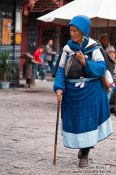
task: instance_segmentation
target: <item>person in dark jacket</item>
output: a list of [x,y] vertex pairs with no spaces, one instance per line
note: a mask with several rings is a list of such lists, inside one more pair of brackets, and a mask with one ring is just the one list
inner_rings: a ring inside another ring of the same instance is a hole
[[87,48],[91,45],[96,42],[96,41],[89,37],[90,29],[90,19],[86,16],[82,15],[78,15],[72,19],[68,26],[70,31],[71,38],[64,47],[63,51],[57,72],[55,78],[54,84],[54,88],[58,101],[61,101],[61,107],[62,129],[62,133],[64,146],[70,148],[79,149],[78,158],[80,159],[79,163],[79,167],[84,167],[88,166],[88,155],[91,148],[101,141],[108,137],[112,132],[112,127],[110,115],[109,104],[106,90],[101,79],[104,75],[106,70],[106,64],[103,56],[101,52],[99,47],[93,50],[91,56],[87,52]]

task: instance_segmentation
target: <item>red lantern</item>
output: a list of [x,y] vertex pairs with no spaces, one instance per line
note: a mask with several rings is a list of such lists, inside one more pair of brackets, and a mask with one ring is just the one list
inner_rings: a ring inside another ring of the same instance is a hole
[[24,16],[28,16],[29,15],[29,11],[33,9],[35,5],[35,3],[39,0],[29,0],[29,2],[28,3],[24,5],[24,9],[23,12]]

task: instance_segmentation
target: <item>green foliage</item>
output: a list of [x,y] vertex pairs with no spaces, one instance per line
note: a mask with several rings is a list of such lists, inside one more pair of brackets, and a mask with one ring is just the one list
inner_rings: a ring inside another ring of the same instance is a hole
[[10,81],[12,79],[14,70],[14,66],[9,60],[10,56],[10,52],[6,50],[5,50],[1,52],[0,53],[0,81]]

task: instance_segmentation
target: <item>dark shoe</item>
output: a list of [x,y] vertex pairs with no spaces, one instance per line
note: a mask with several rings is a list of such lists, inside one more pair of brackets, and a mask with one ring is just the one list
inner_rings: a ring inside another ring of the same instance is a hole
[[88,158],[86,157],[82,157],[81,159],[80,157],[79,166],[81,168],[83,168],[88,166]]

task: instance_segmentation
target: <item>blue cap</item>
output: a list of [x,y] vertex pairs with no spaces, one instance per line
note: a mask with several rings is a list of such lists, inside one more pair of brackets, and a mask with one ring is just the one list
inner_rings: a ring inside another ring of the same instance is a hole
[[75,16],[70,22],[68,26],[74,25],[72,26],[74,26],[82,32],[84,36],[88,36],[90,32],[90,20],[87,16],[81,15],[77,15],[79,16]]

